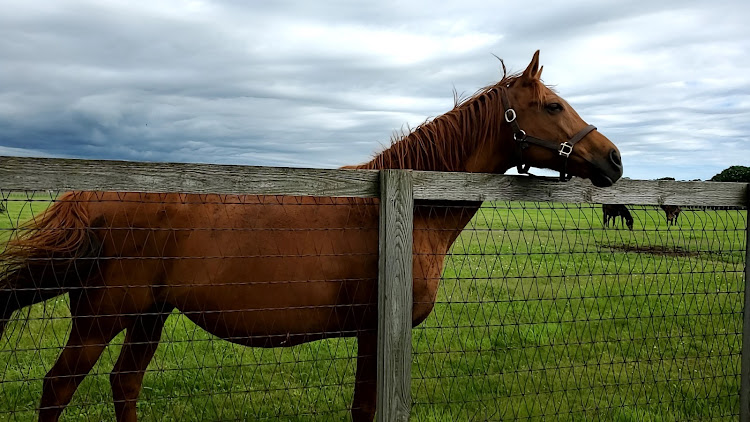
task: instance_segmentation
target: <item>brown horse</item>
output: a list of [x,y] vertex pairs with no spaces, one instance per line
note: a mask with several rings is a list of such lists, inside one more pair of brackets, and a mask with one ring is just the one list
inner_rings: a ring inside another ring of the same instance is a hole
[[[124,345],[110,377],[118,421],[136,421],[136,401],[145,372],[159,342],[164,321],[175,307],[208,332],[242,345],[261,347],[288,346],[324,338],[348,336],[358,337],[358,356],[352,414],[353,421],[373,421],[376,399],[376,307],[378,268],[378,201],[345,198],[275,197],[97,192],[68,192],[31,223],[0,257],[5,272],[0,279],[0,332],[15,310],[69,292],[72,328],[67,344],[43,382],[39,421],[56,421],[111,339],[126,329]],[[455,108],[393,141],[392,146],[365,164],[352,168],[371,169],[396,168],[444,171],[503,173],[514,165],[526,170],[530,165],[558,170],[562,175],[589,178],[595,186],[608,187],[623,175],[619,151],[606,137],[588,126],[564,100],[542,83],[537,51],[523,73],[508,75],[503,64],[503,79],[456,104]],[[482,203],[469,203],[463,208],[432,209],[433,202],[416,203],[413,246],[413,325],[421,323],[433,309],[446,252]]]
[[673,205],[659,205],[665,213],[666,219],[668,225],[673,225],[677,223],[677,218],[682,210],[679,206]]
[[622,204],[602,204],[603,218],[603,225],[608,228],[610,220],[613,222],[613,227],[617,227],[617,217],[620,217],[620,221],[621,225],[627,225],[628,229],[632,231],[633,229],[634,220],[630,212],[626,206]]

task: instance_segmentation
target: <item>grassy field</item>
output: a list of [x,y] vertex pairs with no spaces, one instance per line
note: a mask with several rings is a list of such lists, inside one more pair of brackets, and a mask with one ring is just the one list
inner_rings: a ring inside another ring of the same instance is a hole
[[[559,421],[640,421],[735,420],[739,409],[739,363],[746,219],[745,211],[683,210],[678,226],[667,228],[662,211],[654,207],[632,207],[636,230],[602,229],[600,206],[523,203],[487,203],[457,241],[448,259],[435,311],[413,334],[412,421],[554,420]],[[168,319],[163,341],[146,377],[139,407],[141,421],[246,420],[346,420],[353,390],[356,344],[352,339],[327,340],[285,349],[251,349],[214,338],[177,313]],[[69,328],[67,298],[61,297],[20,312],[0,343],[0,420],[34,420],[43,379],[65,342]],[[62,420],[81,421],[113,420],[108,374],[117,356],[123,335],[116,338],[79,390]],[[10,228],[47,206],[52,195],[38,194],[31,203],[25,194],[4,194],[9,213],[0,215],[0,242],[10,237]]]

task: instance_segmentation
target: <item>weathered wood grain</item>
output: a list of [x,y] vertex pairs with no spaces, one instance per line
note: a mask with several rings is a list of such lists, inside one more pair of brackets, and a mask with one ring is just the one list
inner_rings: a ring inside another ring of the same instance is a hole
[[[378,197],[378,171],[258,167],[225,165],[58,159],[14,157],[0,157],[0,190],[94,190],[162,192],[333,196]],[[579,203],[612,203],[652,205],[747,206],[746,184],[721,182],[695,182],[620,180],[610,188],[596,188],[588,180],[574,179],[569,182],[559,182],[555,178],[415,171],[413,175],[414,199],[461,200],[516,200]]]
[[377,382],[377,422],[408,421],[410,410],[411,395],[410,391],[411,379],[411,338],[413,297],[412,286],[412,262],[413,202],[411,172],[400,170],[382,170],[380,180],[381,192],[379,234],[378,330],[377,335],[377,357],[378,361]]
[[202,164],[164,163],[12,157],[0,157],[0,190],[98,190],[109,191],[243,194],[375,197],[379,195],[378,171],[362,170],[309,169]]
[[597,188],[587,180],[575,178],[568,182],[561,182],[554,178],[461,173],[423,172],[414,172],[414,199],[467,200],[517,200],[547,202],[633,204],[658,205],[747,206],[747,183],[714,182],[687,182],[669,181],[621,180],[607,188]]

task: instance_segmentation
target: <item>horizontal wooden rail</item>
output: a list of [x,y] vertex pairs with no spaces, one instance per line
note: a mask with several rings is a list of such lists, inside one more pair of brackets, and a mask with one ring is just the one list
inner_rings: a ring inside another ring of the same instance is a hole
[[624,179],[607,188],[597,188],[587,180],[575,178],[568,182],[560,182],[557,178],[516,176],[505,176],[486,174],[428,172],[414,172],[414,199],[454,200],[500,200],[581,203],[602,203],[625,204],[661,205],[732,206],[743,207],[747,205],[748,183],[716,182],[684,182],[664,180],[638,180]]
[[203,164],[141,162],[12,157],[0,157],[0,190],[96,190],[109,191],[238,194],[379,197],[379,175],[377,171],[316,169]]
[[[279,195],[379,197],[379,177],[377,171],[238,166],[233,165],[166,163],[11,157],[0,157],[0,190],[92,190]],[[738,206],[745,207],[748,202],[747,183],[620,180],[610,188],[596,188],[588,180],[574,179],[569,182],[560,182],[554,178],[463,173],[413,171],[414,200],[500,200],[581,203],[612,203],[654,205]]]

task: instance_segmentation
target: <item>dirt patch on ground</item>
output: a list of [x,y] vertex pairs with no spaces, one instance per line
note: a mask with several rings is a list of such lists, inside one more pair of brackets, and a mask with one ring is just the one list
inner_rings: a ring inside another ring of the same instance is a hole
[[601,245],[606,248],[617,251],[637,253],[644,253],[656,255],[677,256],[681,257],[692,256],[697,256],[701,253],[694,251],[688,251],[678,246],[669,246],[647,245],[649,246],[641,245]]

